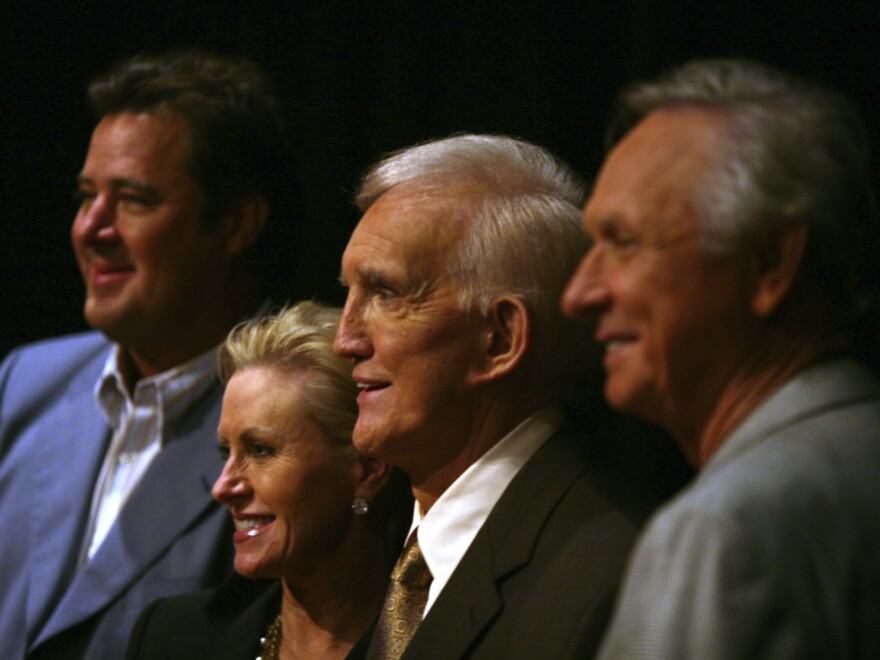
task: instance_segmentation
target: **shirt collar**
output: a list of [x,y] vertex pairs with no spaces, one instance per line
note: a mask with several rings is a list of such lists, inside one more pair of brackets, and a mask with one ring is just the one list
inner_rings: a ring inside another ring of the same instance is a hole
[[418,526],[420,548],[433,577],[427,608],[432,605],[509,484],[527,461],[563,423],[566,414],[560,406],[550,406],[542,409],[530,416],[504,437],[465,471],[438,499],[427,514],[423,515],[416,501],[411,532]]
[[148,406],[160,412],[163,427],[176,423],[183,414],[213,384],[216,374],[217,346],[174,368],[147,378],[140,379],[136,384],[133,393],[128,392],[122,370],[123,360],[127,359],[121,346],[117,344],[109,355],[95,388],[95,395],[99,405],[111,427],[116,431],[134,406]]

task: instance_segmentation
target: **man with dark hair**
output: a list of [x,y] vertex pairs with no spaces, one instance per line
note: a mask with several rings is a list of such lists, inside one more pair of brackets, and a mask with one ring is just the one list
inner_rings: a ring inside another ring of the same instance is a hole
[[867,133],[858,112],[847,99],[814,83],[754,62],[721,59],[689,62],[658,81],[634,85],[622,94],[612,132],[613,144],[582,215],[593,244],[569,284],[561,302],[568,315],[599,319],[594,337],[605,346],[605,394],[611,405],[661,426],[670,431],[699,473],[692,483],[656,515],[637,544],[601,655],[606,658],[870,658],[880,652],[880,382],[868,367],[855,358],[855,339],[876,308],[876,224]]
[[271,282],[286,283],[291,266],[278,258],[278,249],[290,250],[293,205],[284,121],[272,83],[254,64],[244,60],[190,51],[127,59],[90,84],[89,96],[98,118],[78,182],[80,205],[70,234],[85,286],[84,318],[96,330],[14,349],[0,367],[0,642],[0,657],[121,658],[132,626],[140,611],[155,598],[213,585],[232,570],[228,515],[211,498],[210,487],[222,467],[214,438],[223,391],[215,375],[215,348],[235,324],[256,314],[272,294],[284,297],[284,287],[270,288]]

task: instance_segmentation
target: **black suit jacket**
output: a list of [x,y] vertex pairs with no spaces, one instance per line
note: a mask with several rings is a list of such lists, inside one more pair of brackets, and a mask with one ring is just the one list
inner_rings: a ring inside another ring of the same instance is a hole
[[235,660],[256,658],[260,649],[260,639],[279,611],[281,598],[281,583],[277,580],[248,580],[235,574],[217,588],[183,596],[162,599],[147,607],[138,619],[130,639],[126,656],[127,660],[144,659],[207,658]]
[[[202,591],[189,595],[163,599],[146,608],[139,618],[132,633],[125,660],[253,660],[260,652],[260,639],[280,611],[282,589],[280,580],[250,580],[234,574],[216,589]],[[351,660],[363,658],[372,628],[347,656]]]
[[570,430],[562,430],[549,439],[534,455],[511,482],[410,642],[403,658],[411,660],[474,658],[558,659],[591,657],[596,651],[606,625],[629,551],[644,520],[657,503],[655,495],[624,477],[590,448],[589,439]]

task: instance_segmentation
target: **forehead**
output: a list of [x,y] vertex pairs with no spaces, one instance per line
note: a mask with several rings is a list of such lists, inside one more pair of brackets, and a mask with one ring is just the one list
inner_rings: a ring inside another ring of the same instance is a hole
[[[283,369],[272,365],[257,364],[235,371],[230,378],[224,394],[224,409],[228,412],[234,411],[249,416],[254,415],[259,417],[269,411],[277,411],[286,414],[301,414],[302,375],[299,371]],[[277,393],[270,397],[265,396],[267,392]]]
[[354,231],[343,256],[343,271],[352,268],[371,267],[377,263],[392,260],[403,262],[410,270],[434,269],[453,250],[455,245],[463,236],[469,223],[465,200],[451,191],[444,193],[420,190],[412,185],[392,188],[378,198],[363,216]]
[[703,177],[710,173],[725,134],[726,118],[719,112],[693,108],[679,108],[652,112],[629,132],[610,153],[600,172],[584,214],[588,229],[595,223],[619,216],[634,218],[676,216],[693,213],[692,197]]
[[188,125],[182,117],[171,112],[148,113],[123,113],[103,116],[93,131],[85,167],[109,164],[116,168],[131,168],[143,173],[160,175],[169,168],[179,169],[184,168],[190,145],[190,133]]

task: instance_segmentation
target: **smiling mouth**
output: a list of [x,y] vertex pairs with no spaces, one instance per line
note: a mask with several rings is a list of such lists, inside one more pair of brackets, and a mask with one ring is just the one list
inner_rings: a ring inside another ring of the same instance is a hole
[[359,392],[367,392],[374,391],[386,388],[390,385],[388,384],[375,384],[357,383],[357,387]]
[[269,528],[275,520],[275,516],[256,516],[244,518],[233,518],[235,531],[233,537],[234,543],[239,543],[258,536]]
[[616,339],[609,341],[605,344],[605,352],[607,353],[612,352],[619,349],[631,344],[631,340]]
[[274,520],[274,517],[266,516],[267,517],[252,518],[234,521],[236,531],[244,531],[248,532],[269,524]]
[[97,283],[113,282],[113,281],[129,277],[134,274],[135,270],[133,266],[110,266],[105,265],[101,266],[92,266],[90,270],[90,280]]

